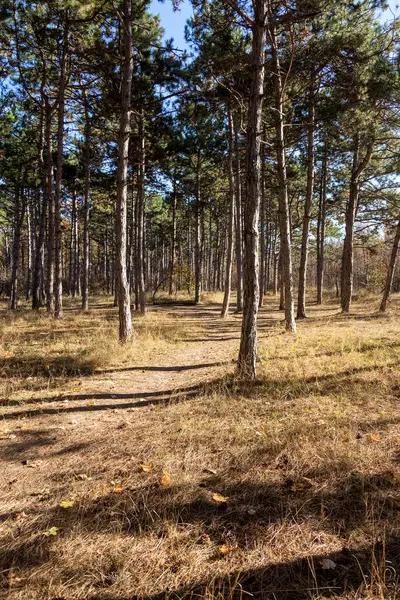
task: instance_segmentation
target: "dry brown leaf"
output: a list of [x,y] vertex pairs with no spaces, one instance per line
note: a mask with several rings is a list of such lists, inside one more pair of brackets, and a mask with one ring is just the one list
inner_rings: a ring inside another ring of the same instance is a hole
[[216,503],[226,503],[230,501],[230,497],[226,497],[221,494],[217,493],[213,493],[212,498]]
[[166,486],[170,485],[171,481],[170,473],[164,469],[163,474],[161,481],[161,485]]
[[231,552],[237,550],[238,546],[237,544],[233,545],[222,544],[219,548],[220,554],[225,555],[226,555]]
[[16,521],[17,520],[20,520],[26,518],[27,516],[27,514],[23,511],[19,513],[15,516]]

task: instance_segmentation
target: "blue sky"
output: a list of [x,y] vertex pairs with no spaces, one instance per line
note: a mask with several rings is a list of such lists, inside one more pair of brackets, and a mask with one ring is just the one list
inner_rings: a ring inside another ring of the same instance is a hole
[[[166,0],[162,3],[158,0],[152,0],[151,5],[151,10],[153,14],[160,14],[161,25],[165,31],[165,39],[174,38],[174,46],[179,49],[189,49],[184,38],[184,30],[187,19],[191,17],[192,13],[192,8],[190,0],[184,0],[180,3],[178,11],[174,11],[172,5],[172,0]],[[391,11],[389,10],[382,16],[383,20],[392,18],[393,12],[396,16],[400,16],[400,11],[397,7],[400,2],[400,0],[389,0],[389,4]]]
[[189,0],[183,0],[180,4],[178,10],[174,11],[173,9],[171,0],[166,0],[162,3],[158,0],[152,0],[150,7],[153,14],[160,14],[160,23],[165,32],[165,38],[168,39],[174,38],[174,47],[180,49],[188,49],[188,46],[185,41],[184,36],[184,30],[186,22],[192,15],[192,6]]

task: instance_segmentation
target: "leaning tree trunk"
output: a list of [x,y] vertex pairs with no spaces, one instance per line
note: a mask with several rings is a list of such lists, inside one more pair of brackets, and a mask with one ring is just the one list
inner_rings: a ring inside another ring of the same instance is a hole
[[231,289],[233,255],[235,219],[235,185],[233,167],[233,127],[231,110],[229,108],[228,113],[228,167],[229,189],[229,200],[228,231],[228,244],[226,262],[225,283],[223,304],[220,317],[225,318],[228,314]]
[[364,158],[360,162],[359,157],[359,136],[357,135],[355,141],[355,145],[351,177],[349,198],[346,209],[345,222],[345,236],[343,248],[341,270],[341,307],[343,313],[349,313],[351,304],[353,287],[353,253],[354,227],[358,205],[359,179],[361,174],[368,164],[372,154],[373,145],[371,142],[368,147]]
[[294,315],[294,297],[291,248],[290,215],[288,196],[286,165],[283,113],[284,108],[283,101],[284,91],[279,56],[279,51],[277,43],[276,31],[272,15],[270,15],[271,21],[269,28],[273,63],[274,78],[275,116],[276,146],[278,179],[279,195],[279,214],[282,258],[282,274],[284,287],[285,305],[285,317],[286,329],[292,332],[296,332],[296,325]]
[[314,168],[315,146],[314,141],[315,119],[314,86],[314,73],[312,73],[309,94],[308,123],[307,160],[307,185],[303,219],[302,238],[299,274],[297,317],[297,319],[303,319],[307,316],[305,308],[306,300],[306,288],[307,268],[309,241],[309,233],[314,186]]
[[64,148],[64,124],[65,102],[65,92],[67,81],[68,34],[68,22],[66,22],[65,27],[61,59],[60,78],[58,100],[57,150],[57,165],[56,176],[55,199],[55,216],[54,220],[55,226],[55,311],[54,315],[56,319],[61,319],[63,315],[62,296],[63,288],[62,255],[62,228],[61,224],[62,220],[61,214],[62,192],[63,146]]
[[392,286],[393,281],[396,262],[399,247],[400,239],[400,219],[397,225],[396,232],[393,244],[390,262],[388,270],[384,292],[380,307],[380,312],[385,312],[386,310]]
[[123,34],[124,56],[121,91],[121,105],[118,144],[117,181],[116,216],[116,257],[115,261],[117,285],[116,293],[118,297],[119,317],[119,338],[121,342],[126,342],[132,333],[132,327],[130,303],[129,284],[127,280],[126,259],[127,235],[127,192],[128,182],[127,178],[130,134],[131,128],[130,124],[131,112],[130,108],[131,98],[131,90],[133,67],[133,57],[131,0],[124,0],[123,7]]
[[83,88],[83,93],[85,116],[85,145],[84,149],[85,157],[85,175],[84,198],[83,238],[83,256],[82,291],[82,309],[86,312],[89,308],[89,270],[90,266],[89,259],[89,228],[90,206],[90,132],[90,124],[89,105],[86,90],[87,89]]
[[266,0],[255,0],[254,7],[254,22],[252,26],[252,39],[251,70],[252,76],[248,114],[246,145],[246,192],[244,222],[244,300],[241,339],[238,362],[238,372],[240,376],[250,379],[255,379],[256,375],[257,343],[257,318],[259,298],[258,263],[258,233],[261,183],[260,179],[260,135],[264,87],[266,30]]
[[237,113],[234,114],[234,139],[235,161],[235,184],[236,206],[236,257],[237,279],[237,303],[236,312],[240,314],[243,310],[243,236],[242,213],[241,173],[239,141],[239,126]]
[[324,264],[325,235],[326,213],[327,172],[327,145],[325,141],[323,154],[322,165],[321,182],[319,203],[318,212],[317,235],[317,304],[321,306],[323,298]]
[[144,239],[145,217],[145,143],[144,116],[143,111],[139,118],[139,170],[137,179],[138,183],[137,208],[137,240],[136,277],[138,289],[138,308],[141,313],[146,313],[145,283],[144,276],[145,267],[144,262]]

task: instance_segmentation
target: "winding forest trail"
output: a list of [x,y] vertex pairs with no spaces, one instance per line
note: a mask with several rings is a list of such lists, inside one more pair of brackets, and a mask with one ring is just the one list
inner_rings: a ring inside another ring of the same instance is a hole
[[[197,306],[182,303],[157,305],[150,308],[172,327],[178,327],[186,332],[183,340],[167,350],[161,346],[145,357],[139,356],[133,364],[96,370],[93,374],[76,377],[64,386],[58,387],[58,393],[50,392],[46,398],[42,394],[33,394],[31,399],[17,400],[2,407],[2,419],[8,420],[54,415],[61,426],[64,417],[71,419],[71,413],[80,413],[91,419],[92,412],[123,409],[136,409],[167,402],[171,399],[184,397],[200,391],[203,384],[220,378],[233,370],[237,358],[240,342],[241,314],[233,314],[233,303],[227,319],[220,319],[220,304],[210,303]],[[274,307],[269,306],[259,312],[259,338],[263,337],[269,328],[277,324],[282,315]]]

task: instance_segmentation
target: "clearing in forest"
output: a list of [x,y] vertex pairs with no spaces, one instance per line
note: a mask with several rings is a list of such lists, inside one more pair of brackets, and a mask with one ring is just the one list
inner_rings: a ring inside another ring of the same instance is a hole
[[297,336],[285,333],[274,298],[268,298],[259,316],[260,343],[258,381],[244,386],[233,378],[240,336],[241,316],[219,319],[220,304],[208,301],[198,306],[187,304],[153,306],[147,318],[135,318],[136,336],[125,348],[115,338],[117,314],[107,298],[96,298],[89,314],[82,314],[73,303],[67,307],[62,323],[25,311],[1,312],[0,523],[0,596],[10,599],[213,598],[326,598],[399,598],[400,514],[400,297],[394,296],[388,314],[377,314],[377,298],[355,302],[350,316],[340,314],[336,301],[309,308],[309,319],[299,323]]

